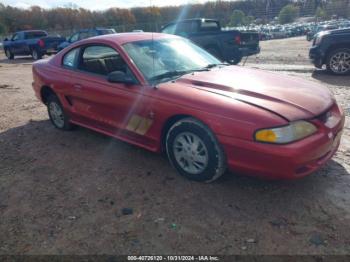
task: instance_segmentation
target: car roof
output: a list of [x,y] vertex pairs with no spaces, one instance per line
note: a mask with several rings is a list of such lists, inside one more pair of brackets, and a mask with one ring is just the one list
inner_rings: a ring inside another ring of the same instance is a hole
[[141,32],[132,32],[128,33],[119,33],[106,35],[102,35],[93,37],[83,40],[79,41],[79,44],[96,43],[96,40],[101,40],[101,44],[103,42],[111,42],[119,44],[117,45],[122,45],[126,43],[140,41],[150,40],[154,39],[155,40],[167,38],[179,38],[178,36],[166,34],[159,33]]
[[38,32],[43,32],[47,34],[48,33],[44,30],[21,30],[23,31],[19,31],[15,33],[23,33]]

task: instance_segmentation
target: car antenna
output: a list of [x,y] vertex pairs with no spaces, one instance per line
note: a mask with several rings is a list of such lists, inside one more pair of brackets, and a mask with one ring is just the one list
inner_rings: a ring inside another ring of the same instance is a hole
[[[155,58],[154,41],[154,29],[152,26],[152,33],[151,31],[152,37],[152,52],[151,50],[152,56],[152,75],[154,75],[155,71]],[[152,8],[153,4],[152,0],[150,0],[150,9],[151,15],[154,19],[153,15],[153,11]],[[156,84],[152,83],[154,89],[158,89],[158,86]],[[155,19],[152,20],[155,21]]]

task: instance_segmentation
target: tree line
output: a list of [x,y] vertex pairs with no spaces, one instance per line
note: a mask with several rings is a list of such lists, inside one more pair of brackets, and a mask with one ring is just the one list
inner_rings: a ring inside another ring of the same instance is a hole
[[219,19],[224,26],[232,23],[233,10],[240,10],[244,15],[246,23],[249,23],[256,19],[260,19],[262,23],[269,21],[280,15],[281,10],[288,5],[291,10],[287,10],[286,17],[291,11],[301,16],[310,15],[315,15],[315,13],[324,14],[327,9],[330,15],[335,15],[346,17],[350,15],[350,0],[245,0],[231,1],[217,0],[219,1],[209,2],[202,4],[190,4],[182,6],[152,7],[137,7],[128,9],[118,8],[112,8],[102,11],[93,11],[81,8],[62,8],[44,9],[37,6],[33,6],[28,9],[22,9],[4,5],[0,3],[0,34],[5,34],[20,30],[33,29],[45,29],[51,31],[75,30],[80,28],[101,27],[118,27],[122,31],[126,31],[132,28],[148,31],[159,29],[159,26],[168,22],[178,19],[198,17],[215,18]]

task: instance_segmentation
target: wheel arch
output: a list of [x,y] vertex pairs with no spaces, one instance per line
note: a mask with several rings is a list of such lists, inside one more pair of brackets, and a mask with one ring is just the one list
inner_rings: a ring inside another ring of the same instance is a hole
[[325,54],[323,61],[324,64],[327,63],[329,56],[330,53],[338,49],[344,48],[349,49],[350,49],[348,44],[344,43],[336,43],[331,45],[326,49]]
[[47,100],[50,95],[56,95],[56,93],[54,92],[52,88],[46,85],[45,85],[41,87],[40,93],[41,99],[44,104],[47,104]]
[[165,122],[162,129],[161,136],[161,152],[165,152],[166,144],[166,137],[169,130],[172,126],[174,124],[180,120],[186,118],[191,117],[196,118],[191,115],[187,114],[179,114],[171,116],[165,121]]

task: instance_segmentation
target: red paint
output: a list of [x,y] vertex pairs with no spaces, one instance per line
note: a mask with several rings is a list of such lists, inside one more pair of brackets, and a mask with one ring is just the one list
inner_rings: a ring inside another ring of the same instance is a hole
[[[160,152],[162,148],[162,133],[166,122],[174,116],[183,115],[195,117],[210,127],[225,150],[229,169],[256,176],[268,178],[290,179],[304,176],[316,170],[332,157],[339,145],[340,133],[344,125],[345,117],[328,89],[315,83],[277,74],[234,66],[214,69],[209,72],[200,72],[184,76],[176,81],[160,84],[157,89],[151,87],[124,51],[121,45],[133,41],[175,37],[161,34],[139,33],[105,35],[84,40],[74,44],[51,59],[37,62],[33,65],[34,89],[37,96],[41,100],[41,87],[50,86],[59,97],[72,122],[145,148],[155,152]],[[63,55],[72,48],[87,43],[102,43],[113,47],[120,53],[140,82],[140,85],[127,86],[123,84],[109,83],[105,78],[63,68],[61,64]],[[300,141],[285,145],[278,145],[254,142],[253,135],[257,129],[285,125],[292,121],[301,119],[312,121],[318,128],[317,133]],[[126,126],[133,113],[148,118],[152,114],[154,120],[153,124],[146,134],[142,136],[126,130]],[[339,118],[339,123],[332,129],[327,128],[317,117],[330,110]]]

